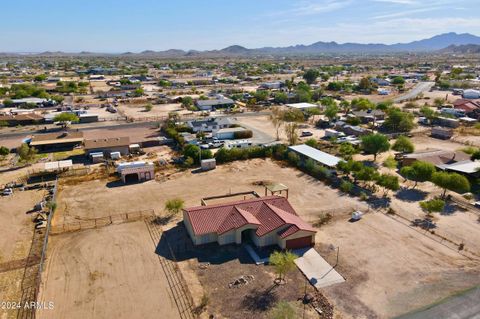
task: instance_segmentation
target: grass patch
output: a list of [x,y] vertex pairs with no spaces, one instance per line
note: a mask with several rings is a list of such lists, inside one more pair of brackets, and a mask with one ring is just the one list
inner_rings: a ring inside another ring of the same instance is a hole
[[84,150],[82,149],[73,149],[75,150],[58,152],[53,153],[53,159],[54,161],[58,161],[62,160],[75,156],[80,156],[85,154]]

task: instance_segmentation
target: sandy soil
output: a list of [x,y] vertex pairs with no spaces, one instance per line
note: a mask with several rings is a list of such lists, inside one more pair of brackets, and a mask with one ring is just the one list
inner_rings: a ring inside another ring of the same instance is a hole
[[323,246],[323,254],[331,263],[335,263],[336,253],[329,246],[340,247],[340,257],[337,271],[347,278],[345,283],[326,288],[325,292],[350,318],[387,318],[401,314],[433,302],[455,292],[480,283],[480,270],[478,263],[467,260],[459,254],[380,213],[366,215],[360,222],[350,223],[345,219],[322,227],[317,236],[317,242]]
[[154,252],[154,246],[144,222],[138,222],[112,226],[96,230],[53,236],[50,243],[48,264],[41,289],[39,300],[48,301],[53,301],[55,306],[54,310],[39,311],[38,318],[157,318],[179,318],[178,311],[173,300],[169,297],[167,282],[157,257]]
[[[320,214],[327,211],[334,215],[332,223],[320,228],[317,240],[321,253],[331,264],[335,263],[335,247],[340,247],[340,264],[337,271],[348,279],[346,283],[325,289],[328,296],[337,303],[338,309],[348,318],[386,318],[412,310],[480,282],[478,262],[474,263],[450,249],[414,230],[380,213],[369,213],[359,223],[349,223],[350,212],[354,209],[367,210],[363,203],[336,191],[292,168],[282,168],[270,160],[253,160],[220,166],[215,170],[198,174],[183,172],[172,174],[162,182],[152,181],[141,184],[123,186],[103,180],[85,182],[74,186],[63,185],[59,194],[55,223],[59,224],[85,218],[90,218],[154,208],[157,213],[161,212],[166,199],[180,197],[185,200],[186,206],[199,205],[199,198],[231,192],[254,190],[263,195],[263,187],[258,185],[258,181],[273,181],[285,183],[290,189],[289,200],[303,218],[311,222],[317,220]],[[464,229],[478,233],[478,225],[472,224],[468,214],[457,213],[450,216],[439,216],[439,228],[448,225],[450,231],[463,234]],[[392,204],[398,213],[409,216],[423,214],[416,202],[392,198]],[[469,236],[470,243],[478,239]]]
[[33,234],[33,229],[32,216],[25,213],[32,209],[36,203],[41,201],[46,191],[42,190],[20,191],[14,192],[12,196],[0,197],[0,214],[2,221],[0,224],[0,248],[0,262],[4,262],[24,258],[28,255]]
[[259,195],[264,195],[264,187],[252,184],[261,181],[273,181],[283,183],[289,187],[291,202],[303,216],[313,220],[323,211],[344,210],[349,208],[364,207],[364,205],[349,197],[344,197],[336,190],[332,189],[320,182],[292,168],[281,168],[275,163],[270,160],[254,160],[223,165],[212,171],[197,174],[193,174],[189,171],[179,173],[172,175],[165,182],[150,181],[145,183],[124,186],[117,183],[109,183],[105,180],[98,180],[86,182],[74,186],[62,185],[57,199],[58,207],[53,222],[58,224],[83,218],[103,217],[113,214],[153,209],[157,212],[162,212],[165,200],[175,197],[183,197],[186,206],[200,205],[200,198],[216,195],[255,190]]
[[128,104],[120,104],[119,109],[122,113],[131,118],[138,119],[149,117],[159,117],[163,116],[167,117],[170,112],[174,111],[178,112],[183,113],[187,112],[187,110],[183,109],[180,104],[175,103],[173,104],[154,104],[152,110],[148,112],[144,109],[145,104],[134,105]]

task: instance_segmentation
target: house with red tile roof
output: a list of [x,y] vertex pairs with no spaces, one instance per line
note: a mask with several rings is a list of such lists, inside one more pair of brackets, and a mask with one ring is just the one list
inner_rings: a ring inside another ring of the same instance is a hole
[[315,229],[299,217],[286,198],[279,196],[270,196],[212,205],[187,208],[183,211],[184,223],[189,235],[195,245],[199,245],[216,242],[221,245],[234,243],[239,244],[248,241],[259,247],[277,245],[283,249],[294,249],[312,246],[315,241]]
[[455,109],[459,109],[465,111],[466,114],[471,113],[477,111],[479,108],[480,110],[480,103],[479,103],[475,101],[463,99],[458,99],[458,100],[454,102],[454,107]]

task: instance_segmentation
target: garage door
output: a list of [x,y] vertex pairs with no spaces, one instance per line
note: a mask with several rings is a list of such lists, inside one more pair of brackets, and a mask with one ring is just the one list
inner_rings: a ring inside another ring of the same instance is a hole
[[289,249],[295,249],[307,247],[311,246],[312,242],[312,237],[310,236],[306,236],[308,237],[304,237],[288,240],[286,242],[286,248]]

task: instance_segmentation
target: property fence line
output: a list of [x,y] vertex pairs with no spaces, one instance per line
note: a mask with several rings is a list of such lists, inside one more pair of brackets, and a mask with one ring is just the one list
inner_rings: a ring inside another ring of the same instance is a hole
[[452,250],[469,259],[479,259],[480,255],[477,254],[467,249],[463,249],[464,241],[451,234],[442,230],[436,229],[433,230],[425,229],[413,225],[411,220],[397,213],[393,214],[389,214],[388,212],[381,212],[386,216],[398,222],[423,235]]
[[[167,280],[170,290],[169,292],[175,303],[182,319],[191,319],[195,318],[194,311],[194,306],[193,299],[189,291],[188,286],[183,276],[176,263],[176,258],[166,234],[162,230],[160,225],[156,222],[154,217],[150,219],[145,219],[146,225],[157,251],[158,258]],[[162,240],[164,245],[160,247],[160,243]]]
[[53,235],[57,235],[65,233],[76,232],[84,230],[105,227],[111,225],[113,225],[136,221],[154,216],[155,216],[153,208],[150,210],[145,210],[111,215],[104,217],[95,218],[91,219],[83,219],[76,221],[52,226],[51,233]]
[[[47,252],[49,235],[51,230],[51,223],[54,213],[54,207],[51,207],[49,211],[46,228],[34,231],[31,248],[26,263],[24,274],[21,285],[22,295],[19,308],[17,314],[17,319],[34,319],[36,316],[36,312],[35,307],[24,307],[24,305],[37,301],[38,293],[41,282],[41,274],[42,274]],[[55,202],[58,189],[58,176],[55,181],[51,202]],[[38,258],[38,253],[40,250],[40,258],[38,264],[31,266],[32,260]]]

